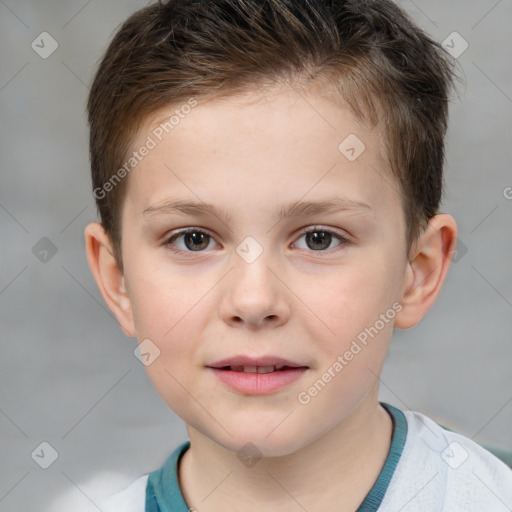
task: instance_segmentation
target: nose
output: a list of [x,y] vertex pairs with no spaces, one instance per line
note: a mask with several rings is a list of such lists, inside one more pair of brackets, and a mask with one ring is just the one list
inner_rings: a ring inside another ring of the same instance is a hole
[[255,329],[260,329],[266,327],[278,327],[287,322],[290,316],[290,291],[284,283],[283,268],[268,259],[264,253],[255,261],[249,263],[237,255],[234,255],[234,268],[228,275],[223,285],[222,296],[220,303],[220,317],[232,327]]

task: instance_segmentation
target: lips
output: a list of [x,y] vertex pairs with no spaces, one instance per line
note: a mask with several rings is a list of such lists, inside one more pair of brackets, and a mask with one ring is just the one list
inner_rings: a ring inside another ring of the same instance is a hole
[[275,393],[301,378],[309,368],[309,366],[275,356],[266,356],[255,358],[244,356],[237,356],[217,361],[207,366],[220,381],[234,391],[247,395],[263,395]]

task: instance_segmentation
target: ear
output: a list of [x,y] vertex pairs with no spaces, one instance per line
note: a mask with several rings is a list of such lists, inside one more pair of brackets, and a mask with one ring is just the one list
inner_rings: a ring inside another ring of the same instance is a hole
[[431,218],[425,231],[420,235],[411,252],[410,260],[407,264],[401,298],[402,310],[395,316],[395,326],[404,329],[411,327],[418,323],[435,301],[440,291],[456,248],[457,234],[457,228],[456,223],[452,216],[445,214],[439,214]]
[[84,233],[85,237],[87,258],[92,272],[97,284],[104,299],[110,309],[116,317],[124,333],[130,337],[135,337],[136,335],[132,312],[131,302],[126,288],[125,279],[120,269],[115,260],[111,242],[102,225],[98,223],[91,223],[86,228]]

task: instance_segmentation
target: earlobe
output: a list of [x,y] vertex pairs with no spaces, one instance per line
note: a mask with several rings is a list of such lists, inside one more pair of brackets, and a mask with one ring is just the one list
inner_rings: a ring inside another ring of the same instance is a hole
[[435,301],[440,292],[455,250],[457,235],[457,228],[455,220],[448,214],[439,214],[430,219],[427,229],[421,234],[414,247],[410,260],[407,264],[405,272],[401,299],[402,309],[395,318],[395,326],[404,329],[411,327],[418,323]]
[[84,231],[85,238],[87,259],[93,275],[100,291],[105,301],[110,309],[116,317],[124,333],[130,337],[135,337],[136,333],[133,318],[130,298],[126,286],[125,278],[118,265],[114,257],[111,242],[102,225],[96,222],[88,225]]

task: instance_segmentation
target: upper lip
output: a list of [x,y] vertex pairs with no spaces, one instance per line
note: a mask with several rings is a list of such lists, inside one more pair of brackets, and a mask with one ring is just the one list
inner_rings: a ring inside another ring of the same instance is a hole
[[263,356],[254,358],[249,356],[242,355],[238,355],[229,358],[223,359],[207,365],[208,367],[219,368],[230,366],[249,366],[256,367],[277,366],[279,365],[291,367],[308,367],[308,366],[279,357],[272,355]]

